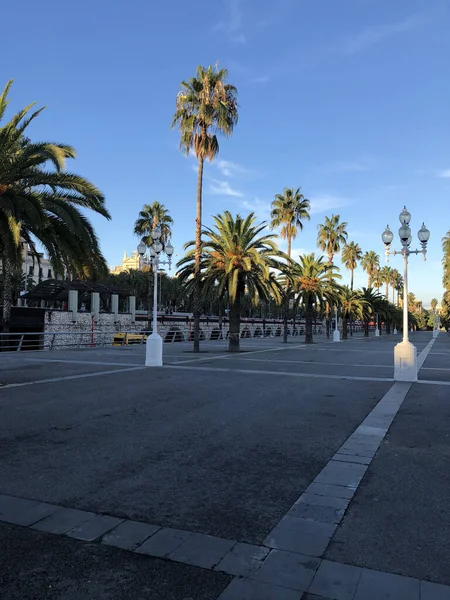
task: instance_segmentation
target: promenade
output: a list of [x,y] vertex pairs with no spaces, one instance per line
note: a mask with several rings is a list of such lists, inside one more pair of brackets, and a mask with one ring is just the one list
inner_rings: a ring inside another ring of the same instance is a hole
[[450,600],[450,432],[450,335],[442,333],[434,341],[430,332],[410,336],[418,350],[421,367],[417,384],[393,382],[393,348],[400,336],[360,337],[336,344],[323,339],[310,346],[293,337],[287,345],[277,338],[242,340],[242,352],[236,355],[225,352],[226,342],[203,342],[201,354],[192,354],[190,343],[164,345],[164,368],[144,368],[144,346],[3,354],[0,369],[0,536],[3,544],[0,565],[1,600],[376,600]]

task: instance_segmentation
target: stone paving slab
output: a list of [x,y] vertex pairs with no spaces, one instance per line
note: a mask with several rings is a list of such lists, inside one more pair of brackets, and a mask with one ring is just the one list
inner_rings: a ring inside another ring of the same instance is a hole
[[120,524],[110,532],[103,536],[102,543],[128,550],[132,550],[158,531],[160,527],[155,525],[139,522],[126,520]]
[[319,559],[297,553],[280,550],[272,550],[265,560],[263,565],[258,570],[253,577],[255,580],[273,584],[300,591],[306,591],[310,585],[317,569],[320,563]]
[[[318,482],[314,480],[310,485],[306,488],[305,493],[323,496],[328,496],[336,498],[341,498],[350,500],[353,497],[355,490],[345,485],[341,485],[335,484]],[[334,475],[337,477],[337,474]]]
[[193,534],[190,532],[169,528],[162,528],[153,535],[137,548],[136,552],[162,558],[166,557],[173,552]]
[[298,517],[313,521],[317,521],[323,523],[333,523],[338,524],[341,520],[345,509],[341,509],[328,506],[322,506],[315,504],[301,501],[294,504],[288,512],[286,516]]
[[0,498],[0,520],[9,523],[22,526],[29,526],[62,509],[56,505],[2,495]]
[[319,568],[309,589],[309,592],[329,598],[332,600],[353,600],[362,572],[362,568],[352,566],[323,560]]
[[263,561],[269,553],[269,548],[243,543],[237,543],[224,557],[216,566],[214,569],[220,571],[237,576],[248,577],[254,574],[261,566]]
[[62,508],[44,519],[39,521],[32,526],[32,528],[41,531],[54,534],[65,534],[80,524],[91,519],[96,516],[94,513],[70,508]]
[[363,568],[354,600],[420,600],[420,580],[367,569]]
[[89,541],[93,541],[102,536],[123,522],[125,520],[106,515],[96,515],[91,519],[82,523],[73,529],[67,532],[67,536],[80,540]]
[[248,579],[234,579],[218,598],[218,600],[301,600],[301,593],[298,591],[266,583],[259,582]]
[[331,536],[312,533],[300,533],[297,531],[275,527],[263,542],[265,546],[275,549],[283,550],[315,557],[321,557],[325,551],[330,541]]
[[167,557],[171,560],[205,568],[213,568],[231,549],[237,542],[235,541],[197,533],[193,533],[176,549]]
[[[298,502],[319,506],[323,506],[332,507],[338,509],[346,509],[349,504],[355,491],[342,488],[343,492],[339,491],[335,492],[332,489],[329,494],[322,494],[323,487],[320,483],[307,487],[308,491],[302,494],[299,499]],[[333,486],[326,486],[327,491]],[[346,497],[341,496],[345,493]],[[336,493],[336,496],[332,495]]]
[[421,587],[420,600],[450,600],[450,587],[439,584],[429,582],[425,581],[421,581]]

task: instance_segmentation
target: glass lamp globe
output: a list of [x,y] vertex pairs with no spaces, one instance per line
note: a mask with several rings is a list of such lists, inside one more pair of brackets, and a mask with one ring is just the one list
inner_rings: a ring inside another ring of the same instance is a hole
[[394,235],[393,234],[388,225],[387,226],[385,230],[382,235],[382,240],[385,245],[388,246],[392,243]]
[[163,247],[162,243],[158,241],[155,241],[153,245],[153,248],[156,254],[158,254],[162,251]]
[[403,224],[398,233],[401,241],[403,245],[407,245],[407,242],[411,235],[411,230],[409,226],[407,224]]
[[424,223],[423,223],[421,228],[418,233],[418,237],[420,242],[426,244],[428,241],[430,237],[430,232],[426,227]]
[[150,249],[150,253],[151,257],[155,257],[156,255],[156,253],[153,246],[151,246]]
[[146,250],[146,246],[142,241],[138,244],[137,249],[137,250],[140,256],[142,256],[145,254]]
[[170,242],[170,241],[166,244],[165,249],[166,254],[169,256],[169,257],[173,255],[174,251],[174,248]]
[[404,206],[404,208],[400,215],[399,216],[400,223],[403,225],[409,225],[409,224],[411,220],[411,215],[406,208],[406,206]]

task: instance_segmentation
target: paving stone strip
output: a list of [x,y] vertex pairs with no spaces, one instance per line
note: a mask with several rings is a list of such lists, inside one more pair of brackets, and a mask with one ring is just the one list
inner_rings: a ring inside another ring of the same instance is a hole
[[[410,383],[395,383],[361,424],[350,436],[266,538],[262,546],[105,515],[7,495],[0,495],[0,521],[92,542],[97,541],[129,551],[235,575],[235,578],[221,594],[220,600],[450,600],[450,587],[402,576],[321,559],[351,500],[410,388]],[[434,340],[423,351],[429,353]]]

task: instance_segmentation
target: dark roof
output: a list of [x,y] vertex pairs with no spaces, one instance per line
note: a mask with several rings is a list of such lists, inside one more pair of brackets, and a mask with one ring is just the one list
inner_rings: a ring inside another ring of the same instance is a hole
[[43,300],[64,301],[68,301],[68,294],[69,290],[76,290],[81,295],[89,294],[93,292],[97,292],[101,294],[116,294],[124,296],[131,295],[128,291],[104,284],[96,282],[80,281],[82,280],[65,281],[53,279],[49,279],[38,284],[34,289],[21,297],[31,300]]

